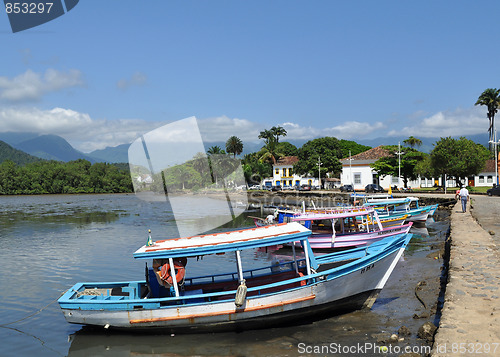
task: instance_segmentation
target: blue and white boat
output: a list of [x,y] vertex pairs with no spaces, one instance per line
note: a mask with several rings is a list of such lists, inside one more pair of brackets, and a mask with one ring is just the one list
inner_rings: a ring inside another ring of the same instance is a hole
[[380,215],[392,215],[402,213],[409,214],[405,221],[421,222],[425,222],[431,213],[435,211],[438,205],[418,206],[418,198],[412,197],[406,197],[404,198],[380,199],[371,199],[366,201],[362,206],[374,207]]
[[[106,328],[129,329],[159,329],[170,332],[187,332],[253,329],[288,323],[299,323],[316,318],[323,318],[333,313],[371,306],[379,292],[384,286],[411,238],[411,234],[403,234],[383,239],[365,248],[358,248],[315,257],[309,243],[310,230],[298,223],[288,223],[244,230],[157,241],[150,246],[144,245],[133,254],[135,259],[153,259],[153,268],[147,268],[146,280],[99,283],[91,282],[74,284],[58,301],[66,320],[71,323],[99,326]],[[256,265],[252,254],[242,254],[242,251],[290,243],[300,241],[303,247],[304,258],[299,259],[293,254],[288,261],[252,269],[245,269],[245,265]],[[206,271],[205,275],[189,276],[190,265],[204,264],[203,256],[210,255],[214,258],[225,253],[234,254],[235,267],[225,272]]]

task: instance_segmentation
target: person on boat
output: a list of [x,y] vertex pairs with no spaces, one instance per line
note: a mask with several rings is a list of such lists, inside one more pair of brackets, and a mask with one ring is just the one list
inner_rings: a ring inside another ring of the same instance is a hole
[[271,224],[275,223],[274,222],[274,217],[275,219],[274,215],[270,214],[266,217],[266,223]]
[[469,198],[469,192],[465,186],[462,186],[462,187],[459,192],[460,200],[461,198],[462,210],[464,214],[466,211],[467,202]]
[[[161,286],[168,287],[172,286],[173,282],[173,278],[171,275],[171,271],[168,259],[153,259],[153,270],[155,273],[156,278],[158,282]],[[175,280],[176,278],[177,283],[181,283],[184,279],[185,275],[185,267],[187,263],[187,258],[177,258],[173,260],[174,264],[174,270],[176,273]]]

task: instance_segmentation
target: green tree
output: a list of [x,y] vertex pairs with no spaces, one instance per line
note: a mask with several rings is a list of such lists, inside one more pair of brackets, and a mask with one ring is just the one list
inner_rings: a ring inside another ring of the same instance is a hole
[[207,154],[210,156],[211,155],[222,155],[227,153],[220,147],[216,145],[211,147],[207,150]]
[[285,141],[286,142],[279,142],[277,145],[276,151],[281,153],[284,156],[298,156],[298,148],[294,145],[290,143]]
[[398,151],[398,145],[391,145],[383,147],[390,152],[389,156],[378,159],[375,163],[371,164],[370,167],[382,177],[389,175],[398,177],[400,172],[403,179],[404,187],[408,187],[408,181],[417,179],[418,175],[415,168],[419,161],[423,160],[425,155],[413,148],[404,148],[404,152],[399,160],[397,153]]
[[489,136],[489,141],[494,141],[494,117],[497,112],[500,105],[500,89],[488,88],[482,92],[475,104],[476,105],[482,105],[487,107],[487,116],[489,120],[489,130],[488,128]]
[[327,173],[336,176],[341,172],[342,166],[339,160],[342,156],[342,150],[340,146],[339,140],[333,137],[324,137],[311,140],[307,142],[300,148],[298,153],[299,161],[294,167],[294,171],[300,174],[310,174],[316,176],[318,173],[318,161],[321,160],[321,177],[325,177]]
[[258,152],[256,153],[246,154],[242,160],[243,170],[246,182],[250,185],[257,185],[266,177],[272,176],[272,166],[267,162],[263,162],[259,160],[260,156]]
[[260,155],[259,161],[264,162],[269,162],[274,165],[278,159],[284,155],[279,151],[278,145],[278,141],[279,135],[274,133],[276,132],[272,130],[265,130],[261,131],[258,138],[263,139],[265,144],[263,148],[259,151]]
[[279,126],[273,126],[270,130],[270,131],[273,136],[275,140],[276,144],[279,143],[279,137],[281,136],[285,137],[287,134],[287,132],[283,127]]
[[421,160],[416,164],[415,168],[415,172],[418,176],[428,178],[434,177],[434,173],[431,161],[431,158],[429,154],[424,154],[422,160]]
[[235,136],[231,136],[226,142],[226,152],[234,154],[233,155],[233,157],[242,153],[243,149],[243,144],[241,140],[237,137]]
[[65,193],[132,192],[133,188],[129,171],[112,164],[98,163],[91,165],[87,160],[80,160],[72,161],[67,163],[55,161],[38,161],[27,164],[23,166],[19,166],[8,160],[0,165],[0,194],[56,194]]
[[435,143],[431,154],[430,152],[431,162],[435,176],[443,176],[445,175],[453,177],[458,180],[465,179],[470,176],[476,175],[484,168],[486,161],[490,155],[487,149],[483,146],[463,137],[457,140],[450,137],[442,138]]
[[403,139],[403,143],[411,147],[412,148],[416,147],[415,146],[419,147],[422,145],[422,141],[419,139],[412,136],[411,135],[408,139],[404,140]]
[[371,149],[371,147],[369,146],[359,144],[354,141],[351,141],[342,139],[339,141],[342,152],[342,157],[340,158],[347,158],[349,155],[349,151],[351,156],[353,156]]

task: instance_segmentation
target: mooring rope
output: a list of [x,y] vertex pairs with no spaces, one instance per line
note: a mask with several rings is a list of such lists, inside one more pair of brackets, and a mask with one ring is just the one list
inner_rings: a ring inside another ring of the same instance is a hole
[[36,315],[41,312],[48,307],[58,300],[66,291],[59,296],[48,304],[37,311],[27,316],[17,320],[4,324],[0,324],[0,327],[5,327],[12,324],[25,320]]
[[427,309],[425,302],[422,299],[418,294],[417,292],[420,288],[422,286],[426,285],[426,282],[424,281],[419,281],[415,288],[415,295],[420,302],[421,302],[424,307],[424,309]]

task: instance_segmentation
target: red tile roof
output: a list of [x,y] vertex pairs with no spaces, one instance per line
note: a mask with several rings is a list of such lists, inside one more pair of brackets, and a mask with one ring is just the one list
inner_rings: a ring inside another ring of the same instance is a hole
[[345,161],[351,158],[354,160],[375,160],[375,161],[383,157],[387,157],[391,155],[389,151],[385,149],[381,146],[377,146],[377,147],[370,149],[366,151],[350,157],[342,159],[341,161]]
[[484,172],[495,172],[495,160],[493,159],[489,159],[491,160],[487,160],[485,164],[485,168],[481,171]]
[[292,165],[296,164],[299,160],[300,159],[296,156],[287,156],[279,159],[276,163],[276,165]]

